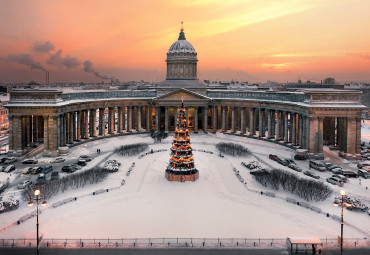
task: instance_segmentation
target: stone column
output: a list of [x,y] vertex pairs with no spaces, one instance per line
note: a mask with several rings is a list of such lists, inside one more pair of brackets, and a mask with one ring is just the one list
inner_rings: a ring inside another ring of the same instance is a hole
[[49,142],[48,125],[48,120],[49,116],[43,116],[44,118],[44,152],[48,152],[49,148]]
[[127,130],[128,132],[132,132],[132,119],[133,119],[132,115],[133,111],[132,107],[134,106],[130,105],[129,105],[127,109],[128,109],[127,120]]
[[233,106],[231,106],[231,133],[235,133],[236,132],[235,121],[235,107]]
[[113,135],[114,133],[114,124],[115,120],[114,113],[114,107],[108,107],[108,134]]
[[76,136],[77,134],[76,139],[78,141],[80,141],[81,137],[81,122],[82,120],[81,115],[81,111],[77,111],[77,131]]
[[160,106],[155,106],[155,131],[159,132],[159,120],[160,110]]
[[281,134],[280,128],[281,124],[281,113],[278,109],[276,112],[277,119],[276,124],[276,139],[278,142],[281,138],[280,134]]
[[122,107],[122,131],[127,129],[125,128],[127,127],[126,124],[126,106],[122,105],[121,109]]
[[[354,117],[347,117],[347,133],[346,153],[345,157],[348,159],[351,159],[356,156],[356,146],[358,141],[357,134],[357,127],[356,118]],[[358,148],[360,146],[359,144]],[[361,139],[360,142],[361,144]]]
[[289,139],[288,134],[288,113],[289,112],[285,111],[284,118],[284,143],[288,143]]
[[151,117],[150,119],[151,113],[151,107],[148,103],[147,108],[146,114],[147,120],[147,124],[146,122],[147,128],[146,126],[147,131],[150,131],[151,129]]
[[356,158],[357,160],[361,159],[361,117],[356,117],[356,144],[355,148]]
[[99,108],[99,135],[101,136],[105,136],[105,108]]
[[302,132],[303,134],[302,130],[303,131],[302,125],[303,126],[302,118],[302,114],[298,114],[298,144],[301,149],[302,147]]
[[[198,133],[198,106],[193,107],[195,108],[194,124],[194,133]],[[176,119],[175,120],[176,122]]]
[[165,131],[167,134],[169,130],[168,127],[169,122],[168,121],[169,117],[168,119],[168,106],[165,106]]
[[122,108],[123,107],[119,106],[117,108],[117,133],[122,133],[123,128],[121,127],[123,126],[122,123],[123,125],[122,120]]
[[264,110],[260,108],[259,109],[259,137],[265,137],[264,119],[263,112],[264,114]]
[[203,129],[204,133],[207,133],[208,129],[208,106],[204,106],[203,109],[203,121],[204,121],[203,125]]
[[141,121],[142,121],[141,118],[141,109],[142,111],[141,107],[142,109],[141,105],[138,105],[137,108],[137,132],[141,132],[142,131],[141,128],[142,130]]
[[73,140],[76,141],[77,141],[77,113],[75,110],[73,113]]
[[291,117],[292,124],[291,122],[292,126],[292,141],[291,141],[293,146],[295,146],[297,144],[296,135],[296,113],[291,113],[292,119]]
[[250,108],[250,126],[249,130],[250,132],[250,136],[251,136],[255,135],[256,131],[255,130],[255,114],[256,108]]
[[69,112],[68,115],[68,143],[71,144],[72,144],[74,139],[73,138],[73,116],[74,116],[73,112]]
[[226,132],[226,106],[222,106],[222,132]]
[[217,105],[213,105],[213,133],[216,133],[217,131]]
[[92,137],[96,137],[97,135],[97,131],[96,127],[97,129],[96,120],[96,109],[91,109],[90,112],[90,127],[89,125],[90,131],[90,136]]
[[14,116],[10,115],[8,115],[9,126],[8,131],[8,137],[9,147],[9,151],[13,151],[15,150],[14,147],[14,143],[13,139],[15,138],[15,134],[12,133],[15,131],[15,130],[13,126],[15,122],[13,120]]
[[33,131],[33,135],[31,136],[33,136],[32,140],[35,144],[38,140],[38,136],[37,127],[38,129],[37,122],[38,116],[33,115],[32,118]]
[[271,139],[272,135],[271,128],[272,130],[272,126],[271,123],[272,125],[271,110],[269,109],[267,109],[267,122],[268,128],[267,126],[268,130],[267,135],[267,139]]
[[[23,151],[22,142],[23,132],[24,134],[22,127],[22,116],[13,116],[13,118],[12,123],[13,121],[12,130],[12,139],[13,143],[11,147],[12,147],[14,151],[18,152],[22,152]],[[10,143],[10,140],[9,141]]]
[[245,134],[246,128],[245,110],[245,107],[241,107],[241,114],[240,116],[241,120],[240,118],[241,128],[241,134]]
[[[87,139],[89,138],[89,120],[88,111],[86,110],[84,110],[84,132],[85,130],[84,138]],[[91,123],[90,124],[91,126]]]

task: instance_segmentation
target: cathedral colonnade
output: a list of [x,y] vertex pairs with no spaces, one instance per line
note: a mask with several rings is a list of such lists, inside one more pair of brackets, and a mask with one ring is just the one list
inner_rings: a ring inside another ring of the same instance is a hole
[[188,91],[183,88],[178,91],[156,97],[151,93],[148,98],[136,97],[118,99],[90,100],[73,101],[63,100],[62,92],[54,91],[45,91],[52,104],[27,103],[27,107],[22,106],[16,96],[26,93],[30,98],[40,92],[19,90],[11,92],[11,100],[8,106],[10,127],[9,134],[9,150],[19,154],[24,154],[36,144],[44,142],[44,154],[53,156],[58,155],[59,148],[69,146],[75,143],[101,137],[113,136],[121,133],[138,132],[172,132],[175,128],[178,108],[183,97],[186,111],[189,130],[195,133],[208,133],[225,132],[243,135],[289,145],[293,148],[305,148],[312,157],[323,158],[323,145],[336,145],[346,158],[355,158],[360,154],[361,132],[361,111],[364,107],[360,105],[351,108],[326,105],[317,107],[313,104],[308,104],[303,107],[301,103],[260,100],[223,98],[211,98]]

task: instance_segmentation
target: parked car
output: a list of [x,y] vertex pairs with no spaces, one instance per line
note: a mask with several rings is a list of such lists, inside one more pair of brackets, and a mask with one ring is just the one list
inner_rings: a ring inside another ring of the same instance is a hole
[[300,168],[294,164],[289,164],[288,167],[298,172],[301,172],[303,170]]
[[11,172],[15,170],[15,166],[13,165],[8,165],[4,170],[5,173],[7,173]]
[[32,174],[38,174],[42,172],[43,168],[39,166],[40,167],[33,167],[31,173]]
[[83,167],[76,163],[75,163],[70,166],[76,170],[79,170]]
[[326,171],[326,169],[325,164],[320,161],[318,161],[310,160],[309,163],[309,168],[312,168],[322,172],[325,171]]
[[36,184],[40,184],[45,182],[46,180],[45,174],[41,173],[41,175],[40,173],[36,180]]
[[59,172],[55,172],[55,171],[51,173],[51,179],[50,180],[58,179],[59,177]]
[[61,157],[58,157],[56,158],[49,163],[60,163],[65,161],[65,158]]
[[342,175],[344,175],[346,177],[352,177],[357,178],[358,176],[358,174],[352,171],[347,170],[343,170],[345,171],[342,171]]
[[341,174],[342,175],[344,170],[341,168],[335,168],[331,170],[333,173],[334,174]]
[[360,169],[358,169],[358,175],[361,176],[366,179],[370,179],[370,173],[364,170]]
[[27,174],[31,173],[32,169],[32,167],[28,167],[24,168],[21,172],[23,174]]
[[276,161],[280,164],[286,166],[288,166],[288,163],[284,160],[279,158],[278,157]]
[[64,165],[66,166],[63,166],[61,170],[64,172],[68,172],[71,173],[76,171],[74,167],[73,169],[73,167],[69,165]]
[[33,183],[31,182],[33,181],[25,180],[20,182],[19,182],[17,186],[18,189],[24,189]]
[[46,174],[52,171],[53,171],[53,166],[52,165],[48,165],[44,167],[42,171],[42,173]]
[[7,158],[4,162],[5,165],[11,164],[17,161],[17,158],[15,157],[11,157]]
[[22,161],[22,164],[37,164],[38,162],[38,160],[36,159],[26,159]]
[[8,158],[7,157],[4,157],[0,158],[0,163],[4,163]]
[[337,168],[342,168],[339,166],[334,164],[332,165],[327,167],[328,172],[329,171],[332,171],[332,169]]
[[342,182],[336,178],[332,177],[328,178],[327,177],[326,181],[331,184],[341,186],[343,186],[343,182]]
[[296,154],[295,156],[294,154],[294,159],[297,160],[305,160],[308,158],[304,155]]
[[87,155],[83,155],[79,157],[78,160],[78,161],[82,161],[89,162],[93,159],[89,156]]
[[304,171],[303,173],[306,175],[316,179],[319,179],[321,177],[318,175],[316,175],[309,171]]
[[277,155],[269,154],[269,159],[276,161],[277,161],[278,157]]
[[362,162],[358,162],[357,165],[358,168],[363,168],[365,166],[370,166],[370,161],[360,161]]
[[83,161],[79,161],[75,164],[77,164],[82,167],[87,165],[87,162]]
[[332,175],[332,177],[334,177],[338,179],[344,183],[347,183],[348,181],[346,177],[342,175],[336,174]]

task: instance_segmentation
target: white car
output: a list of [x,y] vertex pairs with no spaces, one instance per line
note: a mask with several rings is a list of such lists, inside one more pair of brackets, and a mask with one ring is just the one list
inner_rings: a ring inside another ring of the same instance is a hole
[[78,160],[78,161],[83,162],[89,162],[93,159],[91,157],[86,155],[83,155],[79,157]]
[[32,184],[32,182],[28,180],[24,180],[26,181],[21,181],[17,186],[18,189],[24,189],[30,185]]
[[13,165],[8,165],[4,170],[5,173],[8,173],[15,170],[15,166]]
[[65,161],[65,159],[66,158],[59,157],[55,158],[55,159],[50,162],[52,163],[60,163]]

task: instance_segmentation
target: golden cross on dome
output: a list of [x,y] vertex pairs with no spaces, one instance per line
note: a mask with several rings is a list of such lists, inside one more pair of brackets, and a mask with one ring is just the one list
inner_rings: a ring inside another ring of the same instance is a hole
[[183,27],[183,23],[185,22],[181,21],[181,32],[185,31],[184,30]]

